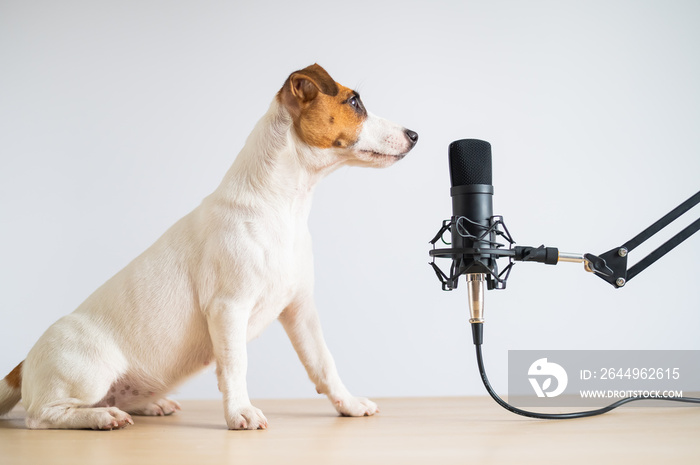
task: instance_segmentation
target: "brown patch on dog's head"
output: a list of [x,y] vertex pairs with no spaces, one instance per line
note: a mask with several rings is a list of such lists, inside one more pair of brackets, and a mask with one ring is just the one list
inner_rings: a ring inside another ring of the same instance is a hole
[[280,103],[286,107],[292,117],[294,129],[301,140],[308,145],[320,148],[348,148],[356,142],[363,122],[367,118],[367,113],[361,101],[358,93],[335,82],[321,66],[315,64],[291,74],[277,96]]
[[19,362],[21,363],[15,367],[4,379],[7,383],[12,389],[20,389],[22,380],[21,371],[23,362]]

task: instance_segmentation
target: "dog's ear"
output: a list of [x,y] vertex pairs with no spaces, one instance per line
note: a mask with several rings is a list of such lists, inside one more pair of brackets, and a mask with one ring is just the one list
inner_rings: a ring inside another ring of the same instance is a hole
[[300,102],[307,102],[315,99],[319,92],[319,88],[315,81],[305,75],[298,73],[296,73],[290,76],[290,86],[291,92]]
[[313,100],[317,95],[319,91],[330,96],[336,96],[339,90],[337,84],[325,70],[316,63],[304,69],[297,71],[291,74],[289,78],[292,94],[303,102]]
[[281,101],[292,113],[296,113],[302,105],[313,100],[318,96],[319,92],[331,96],[336,96],[339,91],[337,83],[331,77],[321,66],[315,64],[291,74],[278,94]]

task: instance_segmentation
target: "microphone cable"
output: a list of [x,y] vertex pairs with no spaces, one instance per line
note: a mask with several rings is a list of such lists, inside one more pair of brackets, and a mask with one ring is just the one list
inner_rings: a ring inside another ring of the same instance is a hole
[[520,409],[509,404],[500,397],[493,389],[488,379],[485,369],[483,360],[481,347],[483,342],[483,323],[471,323],[472,329],[473,340],[476,350],[476,355],[479,372],[484,386],[489,394],[495,402],[505,409],[516,414],[527,417],[541,419],[571,419],[588,417],[603,414],[629,402],[644,400],[653,400],[670,401],[700,404],[700,398],[680,397],[676,398],[670,397],[628,397],[601,408],[587,411],[564,413],[542,413],[529,411]]

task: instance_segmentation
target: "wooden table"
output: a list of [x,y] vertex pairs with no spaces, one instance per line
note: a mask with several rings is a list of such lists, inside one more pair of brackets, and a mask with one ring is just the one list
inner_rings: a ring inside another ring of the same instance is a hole
[[608,463],[623,464],[700,463],[700,407],[624,407],[599,417],[560,421],[533,420],[516,416],[502,409],[486,397],[449,398],[376,399],[382,412],[373,417],[339,418],[326,399],[283,400],[261,400],[254,402],[267,416],[271,427],[264,431],[227,431],[220,401],[183,401],[183,410],[170,417],[135,417],[135,425],[119,431],[32,431],[24,429],[24,411],[19,407],[0,421],[0,464],[70,464],[128,465],[147,464],[305,464],[480,464],[594,464]]

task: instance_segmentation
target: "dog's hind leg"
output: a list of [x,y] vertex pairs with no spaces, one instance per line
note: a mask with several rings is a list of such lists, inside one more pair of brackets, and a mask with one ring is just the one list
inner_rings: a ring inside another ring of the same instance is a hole
[[[70,378],[64,373],[44,366],[35,371],[30,363],[23,384],[23,401],[27,411],[26,426],[31,429],[94,429],[105,430],[118,429],[133,423],[130,415],[115,406],[100,402],[111,385],[111,376],[103,370],[74,370]],[[36,383],[40,379],[45,380],[43,385]]]
[[[37,377],[30,375],[31,371],[26,369],[27,376],[23,385],[30,384],[23,391],[23,401],[27,411],[26,426],[31,429],[89,429],[108,430],[122,428],[133,423],[129,414],[118,408],[101,401],[113,381],[99,370],[75,371],[69,381],[62,373],[42,367],[41,379],[46,380],[44,385],[38,388],[34,383]],[[93,376],[85,376],[91,371]]]
[[133,423],[130,415],[115,407],[85,407],[79,399],[63,399],[27,413],[26,426],[31,429],[90,429],[109,430],[122,428]]
[[[96,368],[92,370],[74,370],[69,378],[63,373],[43,366],[34,374],[30,363],[23,384],[23,401],[27,411],[26,426],[31,429],[94,429],[105,430],[118,429],[134,423],[129,414],[102,399],[112,383],[110,374]],[[45,384],[37,386],[36,381],[43,378]]]
[[26,424],[29,429],[109,429],[121,428],[133,423],[129,414],[111,404],[102,402],[114,382],[121,377],[126,369],[126,361],[118,347],[105,338],[99,338],[95,331],[85,331],[87,324],[76,317],[70,316],[62,319],[47,330],[29,353],[22,367],[22,400],[27,412]]
[[163,398],[134,410],[130,410],[129,413],[142,416],[167,416],[172,414],[176,411],[181,410],[180,404],[176,401],[167,398]]

